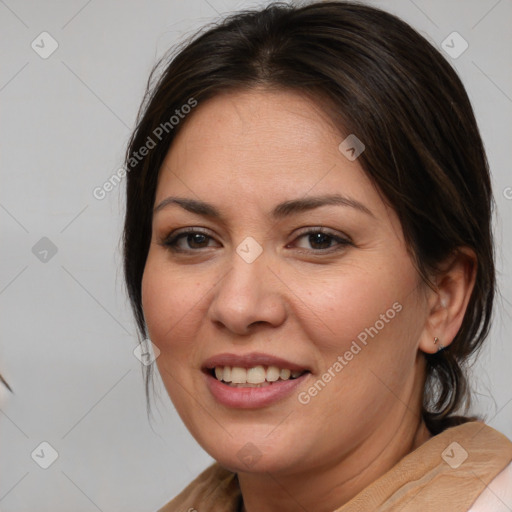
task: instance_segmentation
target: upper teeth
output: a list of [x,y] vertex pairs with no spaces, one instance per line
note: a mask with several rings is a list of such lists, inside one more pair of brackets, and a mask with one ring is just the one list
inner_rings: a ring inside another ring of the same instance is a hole
[[300,371],[292,371],[288,369],[281,369],[275,366],[270,366],[266,369],[262,364],[248,369],[240,367],[232,367],[228,366],[220,367],[219,366],[215,367],[215,375],[217,379],[226,382],[231,383],[246,384],[244,383],[257,384],[266,382],[274,382],[280,379],[283,380],[288,380],[290,377],[295,378],[299,377],[303,373]]

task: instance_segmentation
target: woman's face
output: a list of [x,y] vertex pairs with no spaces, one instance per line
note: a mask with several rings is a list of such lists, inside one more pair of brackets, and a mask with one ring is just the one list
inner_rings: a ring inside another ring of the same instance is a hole
[[417,424],[425,369],[418,348],[428,313],[427,296],[408,253],[397,216],[384,202],[350,152],[338,149],[343,138],[311,102],[294,93],[256,90],[218,96],[198,106],[174,141],[160,172],[156,195],[152,239],[142,283],[143,308],[151,340],[161,351],[156,363],[170,397],[190,432],[211,456],[233,471],[292,473],[296,468],[312,468],[349,455],[356,447],[384,445],[406,423]]

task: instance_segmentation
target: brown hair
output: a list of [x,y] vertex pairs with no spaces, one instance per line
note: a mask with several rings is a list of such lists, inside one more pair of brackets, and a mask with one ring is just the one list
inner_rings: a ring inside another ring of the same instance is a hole
[[[464,87],[453,68],[429,42],[399,18],[375,8],[354,2],[315,2],[301,7],[277,2],[259,10],[242,11],[231,15],[212,27],[206,27],[180,48],[170,62],[163,60],[153,70],[126,157],[127,172],[127,198],[124,234],[124,271],[129,296],[141,336],[147,336],[141,301],[141,282],[151,237],[152,212],[159,170],[176,134],[186,122],[186,118],[175,125],[168,122],[172,115],[192,100],[201,104],[211,97],[230,91],[262,87],[299,92],[319,103],[343,134],[355,133],[367,148],[357,160],[399,216],[409,252],[421,276],[428,283],[428,276],[443,260],[463,246],[473,249],[477,256],[476,282],[461,328],[449,347],[434,355],[425,354],[427,373],[422,414],[430,431],[435,434],[451,426],[473,419],[453,415],[470,399],[465,372],[468,359],[481,345],[489,331],[495,290],[495,271],[491,223],[493,200],[487,160],[472,108]],[[157,142],[144,158],[134,159],[134,154],[150,140]],[[149,402],[148,385],[152,368],[146,368],[146,394]],[[165,68],[159,79],[153,77],[163,64]]]

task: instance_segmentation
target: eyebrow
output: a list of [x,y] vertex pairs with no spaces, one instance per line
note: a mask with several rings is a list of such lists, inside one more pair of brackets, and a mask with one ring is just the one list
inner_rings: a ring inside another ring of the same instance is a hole
[[[319,207],[332,205],[339,206],[350,207],[362,212],[375,218],[374,214],[365,205],[354,199],[338,194],[327,195],[310,197],[290,200],[280,203],[272,210],[270,215],[274,219],[279,219],[287,217],[291,215],[308,211]],[[216,207],[209,203],[189,198],[176,197],[170,196],[160,202],[154,209],[154,214],[171,205],[179,205],[184,209],[192,213],[216,219],[222,219],[222,214]]]

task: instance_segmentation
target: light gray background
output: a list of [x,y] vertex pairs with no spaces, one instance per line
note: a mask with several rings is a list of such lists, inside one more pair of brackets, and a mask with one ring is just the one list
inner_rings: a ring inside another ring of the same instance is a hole
[[[211,462],[183,426],[157,377],[159,395],[151,423],[146,416],[141,365],[132,352],[136,345],[135,329],[123,288],[119,244],[122,221],[124,182],[100,202],[91,194],[121,166],[123,154],[152,64],[171,46],[221,14],[267,3],[220,0],[95,1],[28,1],[0,0],[0,155],[1,161],[0,222],[1,230],[0,303],[1,321],[0,371],[15,390],[14,396],[0,390],[0,510],[5,511],[153,511],[165,503]],[[510,273],[512,202],[510,163],[512,104],[512,0],[389,0],[372,2],[404,18],[437,46],[453,31],[459,32],[470,46],[458,59],[448,58],[462,77],[475,108],[492,169],[497,205],[496,237],[501,294],[491,337],[474,369],[475,411],[487,414],[488,423],[512,438],[511,317],[512,278]],[[48,31],[60,46],[48,59],[42,59],[30,46],[42,31]],[[58,459],[46,470],[37,466],[30,454],[45,440],[58,452]],[[42,237],[50,238],[58,252],[44,263],[31,250]]]

